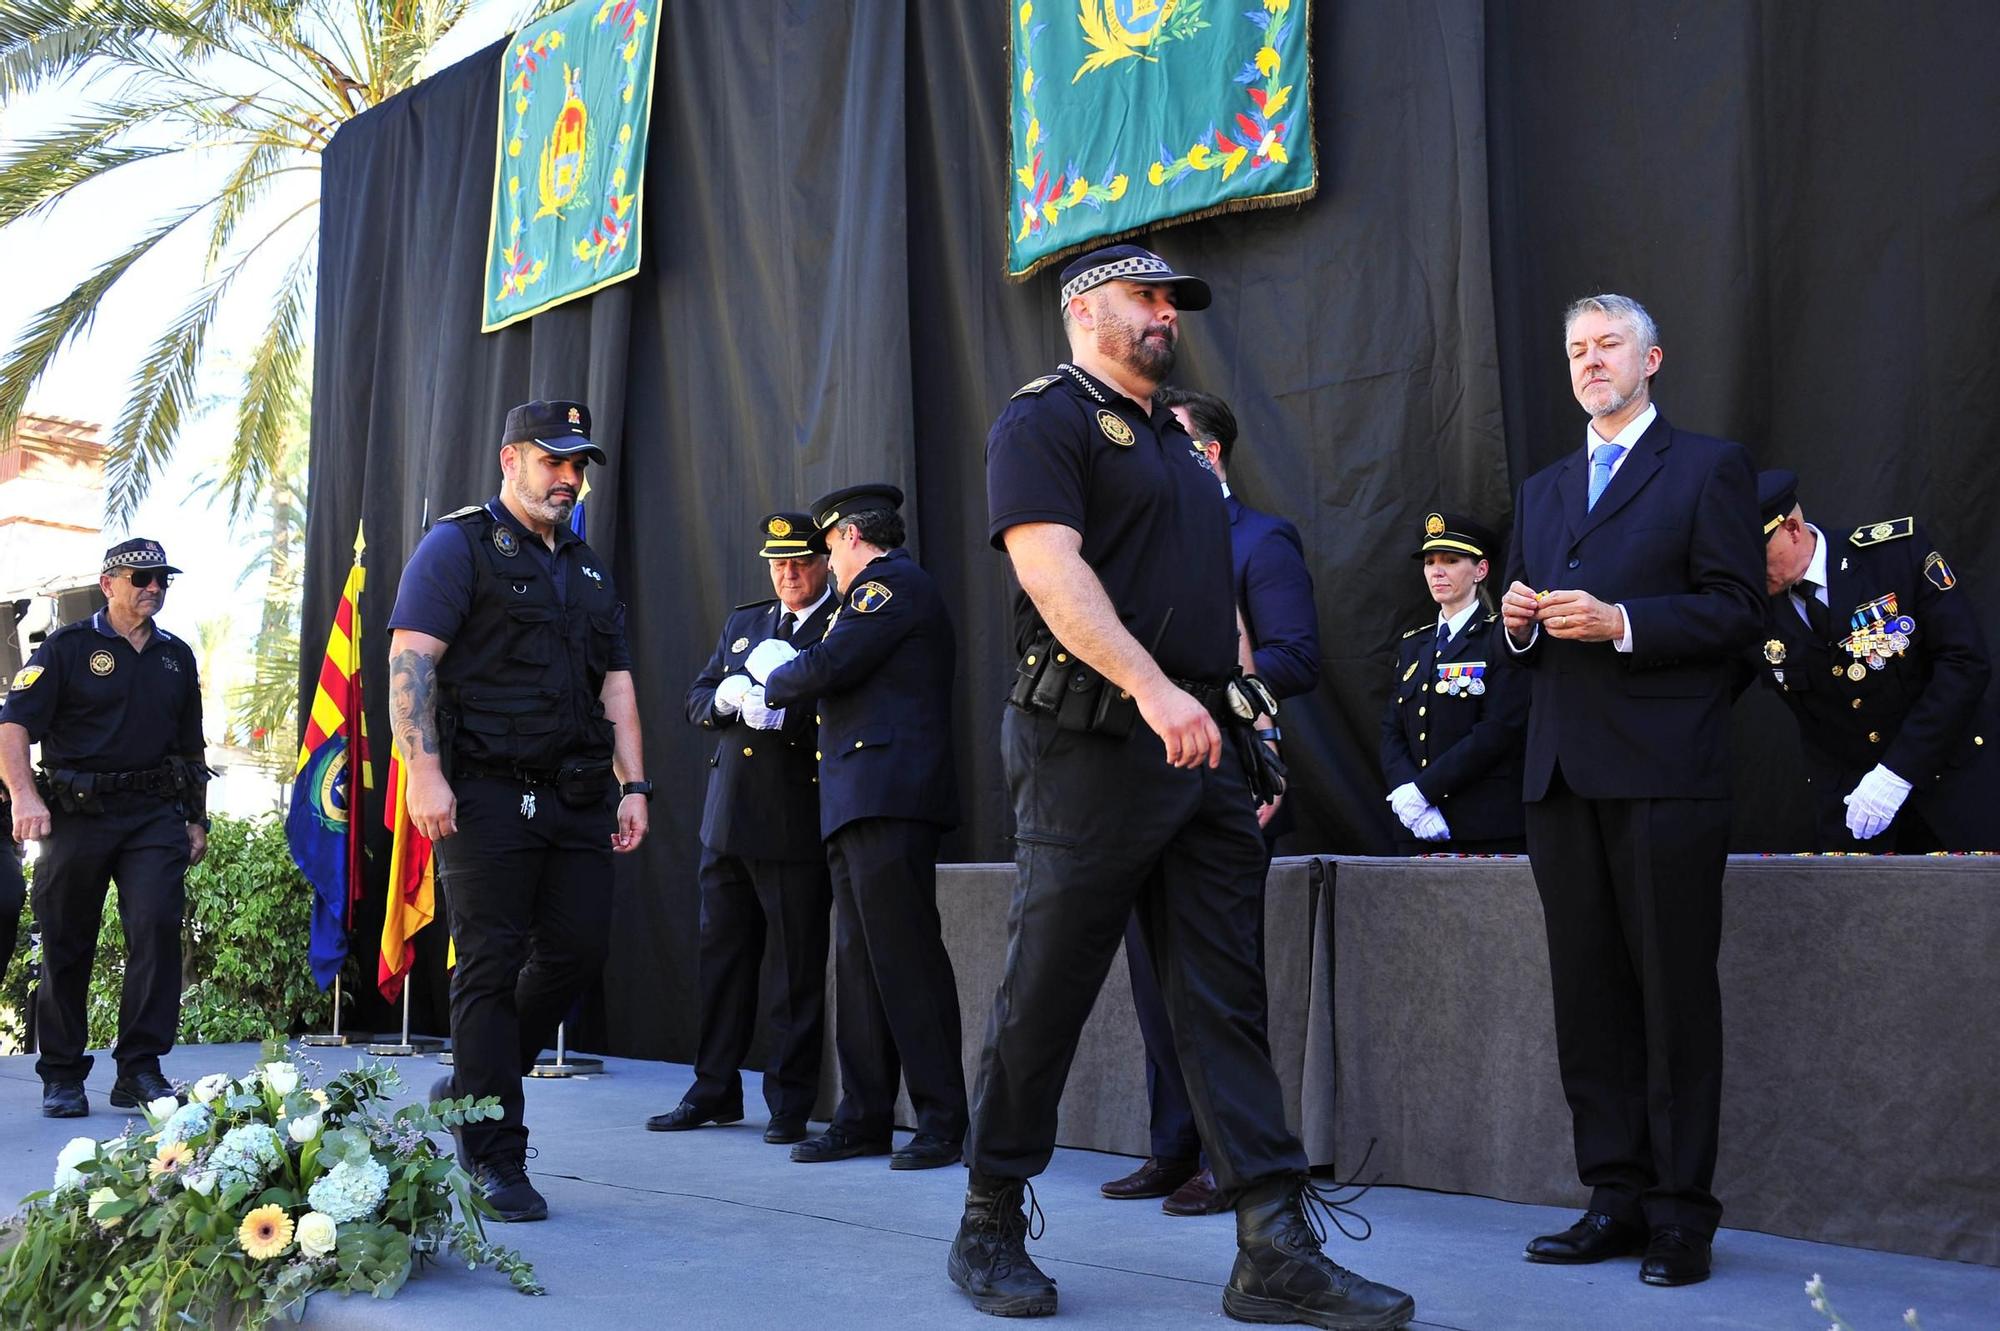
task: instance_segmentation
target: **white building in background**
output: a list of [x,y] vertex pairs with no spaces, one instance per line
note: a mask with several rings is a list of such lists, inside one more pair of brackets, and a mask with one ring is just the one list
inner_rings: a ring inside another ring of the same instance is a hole
[[[103,532],[105,446],[98,425],[56,416],[22,415],[10,446],[0,450],[0,697],[19,668],[51,630],[94,613],[104,602],[97,583],[105,549],[114,542]],[[256,768],[250,753],[210,742],[207,761],[223,774],[209,788],[211,811],[245,817],[279,808],[283,784]],[[225,734],[225,716],[208,714],[205,727],[212,742]],[[205,709],[213,714],[218,705],[214,692],[206,689]]]

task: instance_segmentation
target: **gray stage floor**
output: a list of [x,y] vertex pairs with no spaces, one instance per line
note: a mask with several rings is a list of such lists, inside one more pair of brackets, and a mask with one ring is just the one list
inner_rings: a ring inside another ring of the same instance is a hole
[[[962,1198],[962,1170],[893,1174],[883,1158],[804,1167],[761,1139],[762,1113],[739,1125],[680,1134],[645,1133],[644,1117],[672,1106],[689,1077],[681,1066],[612,1059],[605,1077],[529,1084],[529,1119],[541,1156],[530,1165],[554,1212],[550,1222],[494,1229],[535,1261],[551,1292],[539,1300],[516,1295],[493,1272],[433,1267],[389,1303],[318,1295],[307,1309],[308,1327],[496,1331],[506,1328],[974,1328],[1006,1325],[974,1314],[943,1273]],[[1715,1278],[1700,1287],[1660,1291],[1639,1284],[1635,1259],[1586,1268],[1533,1267],[1518,1257],[1527,1236],[1568,1223],[1568,1213],[1477,1198],[1385,1188],[1362,1202],[1377,1231],[1365,1245],[1334,1238],[1336,1260],[1415,1294],[1419,1327],[1490,1331],[1685,1331],[1689,1328],[1823,1328],[1801,1290],[1810,1275],[1822,1274],[1840,1310],[1859,1331],[1893,1331],[1912,1305],[1929,1331],[2000,1328],[2000,1270],[1725,1230],[1718,1240]],[[1060,1284],[1063,1328],[1216,1328],[1233,1249],[1232,1218],[1166,1218],[1153,1203],[1103,1201],[1096,1185],[1129,1169],[1126,1157],[1063,1150],[1038,1185],[1048,1231],[1030,1250]],[[58,1146],[80,1131],[110,1137],[126,1117],[105,1107],[113,1070],[100,1056],[88,1121],[43,1120],[31,1059],[0,1058],[0,1193],[10,1200],[47,1185]],[[251,1045],[177,1049],[166,1071],[184,1081],[210,1071],[242,1072],[255,1057]],[[432,1059],[398,1060],[414,1088],[439,1075]],[[343,1051],[316,1051],[330,1068],[355,1056]]]

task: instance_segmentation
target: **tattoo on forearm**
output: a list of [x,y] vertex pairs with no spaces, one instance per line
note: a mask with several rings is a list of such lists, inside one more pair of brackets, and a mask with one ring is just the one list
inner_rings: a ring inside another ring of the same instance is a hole
[[390,705],[392,729],[395,746],[406,759],[418,754],[437,755],[439,745],[435,706],[436,682],[436,657],[412,649],[407,649],[394,655],[390,661],[391,687]]

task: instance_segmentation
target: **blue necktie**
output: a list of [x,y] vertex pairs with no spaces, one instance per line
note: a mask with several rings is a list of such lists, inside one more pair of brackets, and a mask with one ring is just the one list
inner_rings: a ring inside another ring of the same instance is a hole
[[1622,446],[1611,443],[1604,443],[1597,446],[1592,453],[1592,467],[1588,493],[1587,510],[1593,509],[1612,478],[1613,465],[1624,450]]

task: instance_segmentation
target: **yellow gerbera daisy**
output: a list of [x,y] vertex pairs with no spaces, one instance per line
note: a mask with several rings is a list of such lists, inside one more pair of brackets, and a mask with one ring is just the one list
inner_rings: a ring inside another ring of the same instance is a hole
[[176,1141],[161,1146],[148,1167],[149,1175],[154,1178],[179,1174],[193,1159],[193,1149],[186,1143]]
[[253,1210],[247,1214],[239,1227],[237,1236],[239,1244],[248,1255],[257,1260],[265,1260],[278,1256],[291,1244],[295,1224],[283,1207],[276,1204],[267,1204]]

